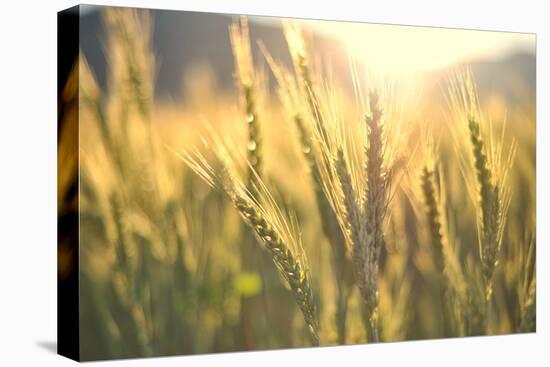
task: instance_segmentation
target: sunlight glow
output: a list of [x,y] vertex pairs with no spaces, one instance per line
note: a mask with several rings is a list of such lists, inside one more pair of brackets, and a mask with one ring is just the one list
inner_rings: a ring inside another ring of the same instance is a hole
[[364,63],[374,70],[400,75],[446,68],[454,64],[483,59],[497,59],[514,52],[535,52],[535,34],[453,29],[373,24],[362,23],[306,21],[315,30],[342,41],[354,57]]

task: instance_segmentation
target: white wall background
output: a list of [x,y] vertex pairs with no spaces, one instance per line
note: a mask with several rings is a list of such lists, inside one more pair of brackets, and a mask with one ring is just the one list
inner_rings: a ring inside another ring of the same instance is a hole
[[[35,1],[8,0],[3,2],[0,14],[0,309],[0,366],[62,366],[74,363],[55,354],[56,324],[56,12],[77,3],[63,0]],[[399,343],[329,348],[133,360],[102,363],[115,366],[137,365],[142,366],[237,366],[352,365],[375,366],[417,365],[430,366],[548,366],[550,362],[549,272],[550,254],[548,247],[550,232],[548,224],[550,175],[547,170],[550,153],[548,118],[550,97],[550,52],[549,11],[544,1],[474,1],[468,0],[362,1],[340,0],[330,2],[287,0],[245,0],[129,1],[97,1],[103,4],[220,12],[403,24],[530,32],[537,32],[537,103],[538,241],[538,334]]]

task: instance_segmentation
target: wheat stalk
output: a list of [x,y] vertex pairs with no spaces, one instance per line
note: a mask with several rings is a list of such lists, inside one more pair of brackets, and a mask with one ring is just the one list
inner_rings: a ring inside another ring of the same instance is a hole
[[275,202],[272,196],[260,177],[256,173],[256,181],[260,186],[256,188],[260,200],[257,200],[235,176],[232,172],[235,163],[224,143],[219,140],[216,145],[219,150],[214,152],[221,169],[214,170],[201,153],[196,150],[192,152],[175,153],[200,177],[210,186],[222,189],[241,215],[243,219],[256,235],[269,253],[279,273],[283,278],[291,291],[304,317],[310,336],[313,345],[319,345],[319,326],[316,313],[316,308],[311,289],[311,284],[305,254],[296,234],[292,229],[285,215]]
[[536,277],[534,276],[531,281],[521,307],[521,320],[519,328],[519,332],[533,332],[536,328]]
[[426,218],[430,232],[432,256],[440,281],[440,296],[443,315],[443,327],[445,336],[451,336],[452,330],[451,331],[452,319],[450,312],[450,305],[448,301],[449,286],[446,271],[445,240],[443,233],[443,222],[437,185],[436,184],[436,171],[434,167],[430,168],[427,164],[422,168],[421,179],[421,185],[426,211]]
[[361,218],[362,213],[358,201],[346,161],[342,147],[337,150],[336,170],[340,184],[342,189],[344,209],[345,225],[350,235],[353,249],[356,249],[361,239],[361,229],[362,225]]
[[151,46],[152,23],[151,16],[146,12],[139,12],[135,9],[119,8],[106,8],[103,19],[109,31],[109,36],[107,40],[109,50],[108,55],[111,67],[109,81],[111,90],[127,103],[136,106],[139,112],[146,120],[150,118],[152,101],[154,92],[154,81],[155,59]]
[[485,151],[485,145],[481,135],[479,123],[470,118],[468,125],[472,147],[474,160],[474,165],[479,191],[479,206],[481,210],[481,230],[480,255],[482,263],[482,272],[485,283],[487,300],[491,297],[493,276],[497,262],[497,258],[501,243],[501,236],[503,221],[503,209],[502,204],[501,191],[497,183],[493,181],[494,173],[490,170]]
[[301,82],[302,90],[304,95],[309,109],[324,140],[329,141],[320,107],[319,100],[315,91],[313,84],[303,37],[301,30],[297,24],[285,23],[283,28],[296,71]]
[[[456,76],[450,80],[450,92],[448,97],[451,109],[454,113],[450,121],[466,121],[462,125],[464,129],[453,128],[452,132],[460,134],[455,140],[460,144],[468,143],[467,147],[458,147],[461,168],[467,184],[469,193],[473,200],[477,214],[476,221],[478,232],[479,257],[481,264],[481,278],[480,282],[483,286],[485,305],[481,317],[485,326],[484,332],[488,332],[493,290],[495,270],[499,260],[507,215],[511,199],[511,193],[508,184],[508,174],[513,162],[517,148],[516,141],[512,140],[508,147],[508,154],[504,155],[505,122],[501,128],[500,139],[495,139],[494,135],[496,130],[490,121],[485,120],[481,110],[474,81],[470,71],[466,70],[462,73],[458,72]],[[469,159],[465,159],[463,151],[468,151]]]
[[254,86],[254,69],[250,41],[248,23],[246,17],[241,17],[239,22],[234,22],[230,27],[230,36],[235,63],[237,71],[237,76],[244,102],[245,108],[245,119],[248,126],[247,157],[250,164],[248,175],[248,189],[256,198],[258,194],[255,190],[259,185],[255,178],[257,174],[261,176],[262,169],[260,126],[258,116],[256,109],[256,102]]
[[379,302],[378,281],[379,259],[381,250],[385,245],[383,226],[388,202],[387,193],[388,177],[383,167],[384,157],[381,119],[382,111],[379,105],[378,96],[374,90],[369,96],[371,115],[365,117],[367,128],[367,143],[365,163],[366,175],[366,186],[364,204],[364,231],[363,248],[354,249],[354,255],[361,251],[364,255],[366,262],[364,266],[366,278],[366,290],[364,294],[370,325],[370,338],[375,342],[379,342],[378,309]]
[[275,228],[257,209],[250,199],[238,194],[233,189],[226,189],[233,203],[246,222],[255,232],[262,241],[266,248],[270,253],[273,261],[280,273],[286,281],[291,290],[308,326],[313,345],[319,345],[319,335],[314,302],[307,272],[299,260],[288,245],[283,240]]
[[435,171],[425,166],[422,168],[421,181],[421,185],[426,207],[426,216],[430,232],[432,243],[432,248],[434,261],[437,270],[442,277],[445,271],[445,266],[443,250],[443,242],[442,225],[440,216],[438,200],[436,190],[435,175]]
[[[298,133],[303,154],[306,160],[313,184],[313,188],[324,235],[330,244],[332,253],[332,262],[337,289],[336,312],[335,316],[339,343],[346,344],[348,303],[353,283],[353,277],[350,268],[350,261],[346,245],[345,230],[341,228],[341,223],[327,194],[323,175],[332,175],[334,171],[326,166],[332,164],[324,146],[331,143],[327,131],[316,92],[312,80],[303,38],[300,28],[295,24],[285,23],[283,28],[289,49],[292,56],[296,77],[274,62],[270,54],[263,47],[262,49],[279,85],[279,95],[286,109],[293,117]],[[306,123],[312,124],[311,128],[306,127]],[[315,139],[319,133],[322,139]]]

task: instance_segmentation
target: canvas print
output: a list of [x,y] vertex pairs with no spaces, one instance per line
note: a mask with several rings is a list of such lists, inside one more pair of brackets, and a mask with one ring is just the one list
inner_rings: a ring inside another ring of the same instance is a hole
[[82,5],[59,13],[58,226],[59,352],[79,361],[343,345],[536,332],[536,196],[535,34],[236,15]]

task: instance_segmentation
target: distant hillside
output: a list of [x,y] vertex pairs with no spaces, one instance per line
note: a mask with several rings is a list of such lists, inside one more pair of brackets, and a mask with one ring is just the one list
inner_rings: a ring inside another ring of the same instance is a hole
[[[514,103],[528,99],[534,99],[536,91],[536,58],[534,54],[526,53],[516,53],[497,60],[481,60],[473,61],[468,64],[475,78],[477,90],[479,95],[482,100],[491,95],[496,94],[509,103]],[[429,95],[436,98],[449,75],[448,69],[432,72],[428,79],[431,86],[427,91]]]
[[[218,14],[161,10],[151,10],[154,22],[153,37],[153,46],[158,59],[156,97],[182,97],[182,78],[184,71],[191,72],[198,65],[211,70],[219,87],[225,90],[232,90],[234,86],[234,66],[229,37],[228,28],[235,17]],[[536,77],[535,70],[535,55],[520,53],[498,60],[480,60],[469,63],[478,83],[478,89],[482,97],[491,92],[498,91],[500,95],[511,102],[534,94]],[[97,7],[90,7],[87,15],[82,18],[81,29],[82,50],[95,73],[101,86],[106,87],[105,57],[104,53],[105,35],[100,14]],[[290,67],[291,62],[286,43],[282,32],[280,20],[272,17],[273,22],[256,22],[252,16],[250,23],[250,32],[255,61],[264,60],[256,44],[261,40],[276,59]],[[341,44],[327,37],[318,35],[309,37],[307,44],[314,55],[322,55],[324,64],[331,64],[334,72],[345,85],[351,85],[346,54]],[[434,86],[446,77],[446,71],[431,72],[429,78]]]
[[[153,46],[158,59],[158,69],[156,91],[157,97],[169,96],[176,97],[180,95],[183,72],[197,65],[207,67],[213,72],[216,80],[220,87],[226,89],[234,89],[234,66],[229,35],[229,27],[233,20],[234,16],[206,13],[152,10],[153,20]],[[93,8],[82,20],[81,37],[83,52],[96,75],[101,86],[106,86],[105,58],[103,45],[105,45],[105,34],[99,8]],[[273,23],[250,21],[249,27],[255,62],[263,59],[256,42],[261,40],[276,59],[290,67],[291,60],[281,26],[280,20],[273,18]],[[317,37],[308,40],[315,51],[325,55],[332,54],[339,45],[331,39]]]
[[500,95],[507,100],[512,102],[535,96],[536,86],[536,58],[534,54],[518,53],[496,61],[480,61],[472,64],[472,72],[476,77],[479,93],[485,95],[498,91]]

